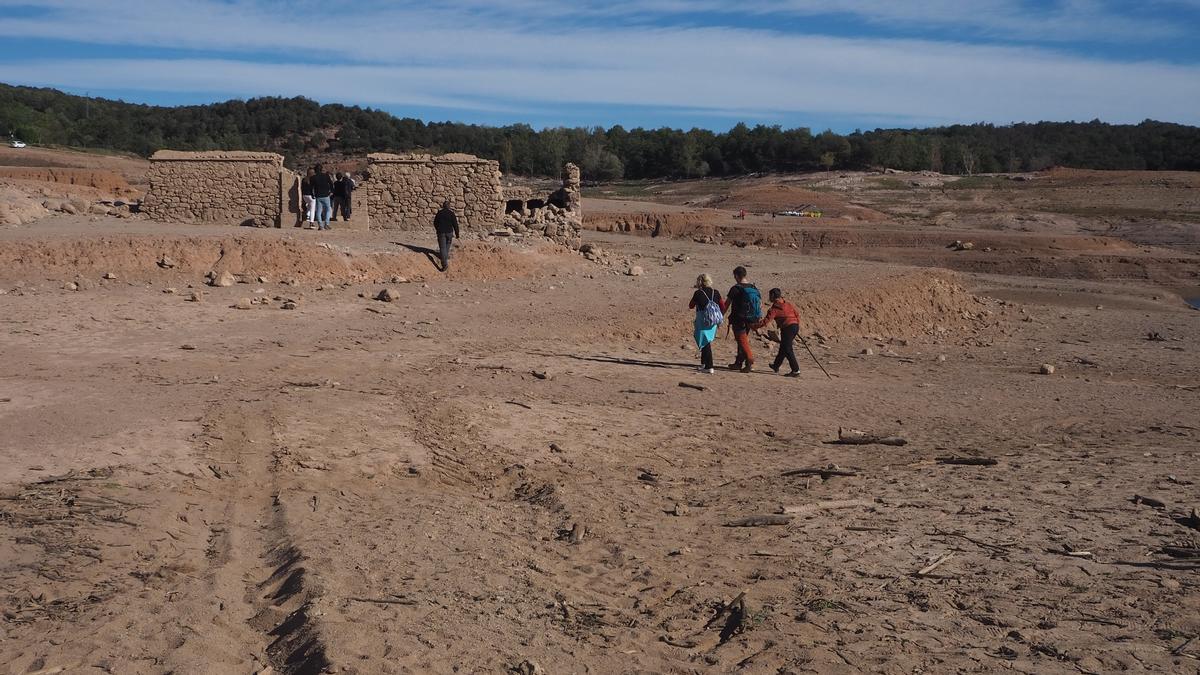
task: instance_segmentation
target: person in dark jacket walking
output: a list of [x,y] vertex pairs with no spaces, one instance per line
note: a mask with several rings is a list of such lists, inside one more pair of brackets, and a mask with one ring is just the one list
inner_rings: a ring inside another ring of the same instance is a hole
[[459,238],[459,225],[458,220],[448,201],[444,201],[441,208],[434,217],[434,227],[437,234],[438,243],[443,272],[447,272],[448,268],[453,240]]
[[334,190],[334,181],[319,163],[315,168],[315,174],[311,180],[312,191],[316,202],[316,218],[318,230],[330,230],[329,224],[332,209],[331,200]]
[[794,352],[794,342],[798,335],[800,329],[798,312],[794,306],[783,298],[781,288],[772,288],[769,292],[769,298],[772,303],[766,315],[751,327],[756,330],[769,324],[772,319],[776,322],[780,337],[780,344],[778,352],[770,368],[777,373],[786,357],[791,369],[786,376],[791,377],[798,377],[800,372],[798,361]]
[[736,284],[731,287],[726,296],[726,306],[729,311],[729,324],[737,344],[737,353],[735,361],[727,367],[732,370],[739,370],[745,373],[751,372],[754,362],[749,340],[751,326],[761,318],[761,296],[756,286],[749,282],[746,268],[738,265],[733,272]]
[[352,212],[351,203],[351,197],[356,185],[349,172],[344,172],[337,180],[335,184],[333,196],[333,215],[332,219],[336,221],[340,212],[342,221],[349,221]]

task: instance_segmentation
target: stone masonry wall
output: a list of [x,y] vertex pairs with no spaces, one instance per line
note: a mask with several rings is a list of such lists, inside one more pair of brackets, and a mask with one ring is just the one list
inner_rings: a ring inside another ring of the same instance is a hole
[[[581,172],[575,164],[569,163],[564,166],[562,173],[562,187],[542,199],[531,199],[529,190],[524,188],[508,189],[504,195],[505,203],[510,209],[505,215],[504,224],[513,234],[540,234],[553,241],[573,249],[578,249],[582,242]],[[513,208],[519,200],[522,204],[520,208]]]
[[360,193],[364,194],[372,228],[411,230],[432,229],[433,218],[443,201],[449,201],[458,218],[462,231],[489,232],[502,224],[504,208],[498,162],[463,154],[452,154],[435,157],[427,155],[397,155],[378,153],[368,155],[370,177],[359,184]]
[[281,216],[286,210],[287,198],[280,198],[290,174],[283,169],[283,156],[271,153],[247,152],[194,152],[158,151],[150,159],[149,181],[150,187],[141,209],[153,219],[164,222],[197,222],[278,227],[281,223]]

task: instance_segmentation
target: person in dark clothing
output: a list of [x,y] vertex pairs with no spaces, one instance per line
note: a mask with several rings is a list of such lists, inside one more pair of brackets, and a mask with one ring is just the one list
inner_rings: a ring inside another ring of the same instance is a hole
[[739,370],[746,373],[751,372],[754,362],[749,340],[750,328],[761,316],[761,296],[756,286],[749,282],[747,270],[741,265],[734,269],[735,285],[728,291],[726,306],[729,310],[729,323],[737,344],[737,354],[734,362],[727,367],[732,370]]
[[355,182],[351,177],[350,173],[346,172],[341,175],[337,180],[334,188],[333,199],[333,214],[332,219],[336,221],[340,212],[342,221],[349,221],[351,214],[351,195],[356,186]]
[[311,183],[314,173],[314,169],[310,167],[301,181],[300,189],[301,195],[301,205],[305,218],[305,229],[314,229],[315,211],[315,200],[312,193],[312,187]]
[[702,274],[697,278],[695,291],[688,306],[696,311],[694,326],[694,337],[698,346],[701,350],[701,362],[700,371],[709,375],[714,372],[712,346],[725,310],[725,305],[719,292],[713,286],[712,278],[707,274]]
[[437,234],[438,243],[443,272],[448,271],[451,250],[453,239],[459,238],[459,225],[458,220],[448,201],[444,201],[441,208],[434,217],[434,227]]
[[770,367],[773,371],[778,372],[785,357],[791,369],[786,376],[793,377],[798,377],[800,371],[798,361],[794,352],[794,342],[798,335],[800,327],[798,312],[793,304],[783,299],[782,292],[779,288],[774,288],[769,291],[769,297],[772,303],[766,315],[751,327],[756,330],[767,325],[774,319],[780,334],[780,345],[778,353]]
[[331,200],[334,190],[334,181],[323,169],[319,163],[315,168],[315,174],[311,180],[313,195],[316,202],[316,218],[318,230],[330,230],[329,224],[332,209]]

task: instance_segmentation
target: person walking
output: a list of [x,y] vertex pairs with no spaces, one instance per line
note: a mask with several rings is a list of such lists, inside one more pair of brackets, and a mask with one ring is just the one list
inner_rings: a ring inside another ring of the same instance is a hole
[[434,220],[434,226],[437,236],[440,256],[443,272],[448,272],[452,244],[454,239],[459,238],[459,225],[458,220],[448,201],[444,201],[441,208],[436,214]]
[[800,327],[798,312],[794,305],[784,299],[780,288],[772,288],[769,292],[769,298],[772,304],[764,317],[752,325],[752,329],[759,329],[769,324],[773,319],[776,323],[780,337],[780,344],[778,352],[770,367],[774,372],[778,373],[785,357],[791,369],[785,376],[792,377],[798,377],[800,372],[798,361],[794,352],[794,342],[798,336]]
[[712,278],[707,274],[702,274],[696,280],[694,293],[688,307],[696,311],[694,323],[694,338],[698,347],[701,351],[701,363],[699,371],[708,374],[714,374],[712,344],[716,338],[719,326],[724,321],[725,304],[719,292],[713,286]]
[[309,167],[301,181],[301,203],[305,216],[305,229],[313,229],[315,226],[314,222],[315,216],[315,201],[312,190],[312,179],[315,172],[313,168]]
[[318,164],[315,168],[315,174],[311,180],[313,196],[316,202],[316,222],[318,230],[331,230],[329,223],[332,209],[331,200],[335,185],[333,179],[323,169],[322,165]]
[[337,220],[340,211],[342,221],[349,221],[351,214],[351,195],[356,185],[349,172],[345,172],[338,179],[335,185],[334,192],[333,220]]
[[737,344],[737,354],[734,362],[728,366],[730,370],[739,370],[745,373],[751,372],[754,362],[749,340],[751,326],[762,317],[761,294],[755,285],[749,282],[747,269],[741,265],[734,269],[733,274],[736,283],[726,295],[729,314],[729,324]]

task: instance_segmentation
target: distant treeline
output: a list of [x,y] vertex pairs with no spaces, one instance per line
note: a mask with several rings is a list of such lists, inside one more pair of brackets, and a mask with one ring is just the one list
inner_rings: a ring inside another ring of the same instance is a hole
[[244,149],[280,152],[293,167],[325,153],[360,155],[370,152],[463,152],[498,160],[506,173],[555,176],[567,160],[579,164],[588,180],[727,176],[761,172],[796,172],[820,168],[855,169],[876,166],[957,174],[1038,170],[1055,165],[1097,169],[1200,170],[1200,128],[1148,120],[1138,125],[1113,125],[1095,121],[1085,123],[979,124],[910,130],[884,129],[841,135],[829,131],[813,134],[809,129],[738,125],[725,133],[699,129],[552,128],[539,131],[523,124],[499,127],[399,118],[379,110],[333,104],[322,105],[305,98],[260,98],[197,106],[161,107],[69,95],[56,90],[0,85],[0,129],[28,142],[110,149],[146,155],[163,148],[186,150]]

